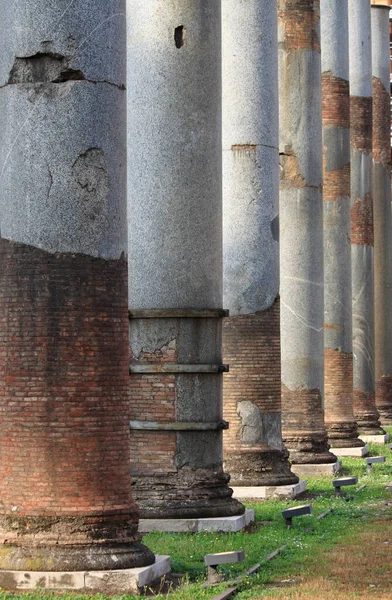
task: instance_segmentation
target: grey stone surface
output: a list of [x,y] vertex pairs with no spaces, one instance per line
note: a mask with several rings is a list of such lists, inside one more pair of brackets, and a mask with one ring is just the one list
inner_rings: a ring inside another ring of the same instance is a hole
[[306,187],[301,189],[281,190],[280,210],[281,214],[281,300],[282,382],[290,389],[302,388],[323,390],[323,349],[323,271],[322,194],[321,189]]
[[215,566],[213,565],[228,564],[237,563],[243,561],[245,558],[245,552],[242,550],[238,551],[235,551],[219,553],[205,555],[204,560],[205,564],[208,565]]
[[354,387],[368,393],[374,393],[374,278],[374,248],[369,246],[352,245],[352,275],[353,297],[353,344],[354,366]]
[[369,446],[367,445],[360,447],[353,447],[351,448],[347,447],[343,448],[335,447],[331,447],[331,451],[338,457],[346,457],[344,456],[353,457],[362,457],[366,456],[369,452]]
[[371,53],[369,49],[371,46],[371,26],[370,3],[368,0],[349,0],[349,43],[350,47],[349,51],[350,63],[350,94],[353,96],[370,97],[372,94],[372,80],[371,82],[372,68]]
[[237,412],[241,419],[242,424],[241,431],[241,439],[243,443],[256,445],[259,444],[264,444],[273,449],[282,450],[283,445],[282,441],[281,420],[280,413],[263,413],[258,406],[250,401],[246,400],[238,402],[237,407]]
[[371,457],[365,458],[365,462],[369,465],[376,463],[385,463],[386,461],[386,457],[384,456],[378,456],[374,457]]
[[350,197],[346,197],[333,201],[324,203],[324,245],[325,267],[325,290],[324,299],[325,323],[333,326],[326,327],[324,333],[324,348],[337,349],[347,353],[352,352],[352,300],[351,267],[350,220]]
[[230,532],[234,533],[241,530],[254,521],[254,510],[250,509],[246,509],[245,514],[238,516],[195,519],[140,519],[139,524],[139,532],[146,533],[154,531],[167,532]]
[[[130,249],[129,272],[130,300],[132,309],[188,307],[197,308],[222,308],[221,155],[221,86],[220,1],[187,0],[167,3],[161,0],[138,1],[128,0],[128,80],[128,160],[129,240]],[[180,48],[175,47],[175,28],[182,25],[185,29],[185,44]]]
[[322,51],[321,56],[322,72],[326,72],[330,71],[334,76],[345,80],[349,80],[348,35],[348,0],[321,0],[320,4],[321,26],[321,35]]
[[388,7],[372,6],[371,9],[371,25],[372,47],[372,75],[380,79],[382,82],[386,90],[389,90],[390,82],[390,66],[388,61],[389,57],[389,45],[390,41],[389,37],[389,12]]
[[311,514],[312,510],[312,505],[308,504],[305,505],[297,506],[286,509],[282,511],[282,515],[285,519],[303,515],[307,514]]
[[326,476],[337,473],[341,470],[342,466],[342,462],[339,460],[334,463],[324,464],[295,464],[293,467],[294,472],[301,478],[313,477],[320,476]]
[[125,142],[125,59],[121,44],[125,34],[125,1],[119,0],[112,3],[76,0],[67,12],[64,1],[48,3],[42,0],[27,3],[22,0],[17,0],[11,5],[2,3],[0,14],[3,31],[0,41],[0,109],[3,124],[0,135],[0,178],[2,190],[0,204],[2,237],[8,239],[36,246],[50,252],[65,252],[82,253],[104,258],[117,258],[126,251],[125,174],[124,152]]
[[222,8],[223,60],[223,223],[224,261],[224,306],[230,310],[231,316],[251,313],[269,308],[274,302],[279,290],[279,251],[278,224],[279,170],[278,147],[278,102],[277,23],[276,0],[224,0]]
[[140,568],[119,570],[87,572],[80,571],[76,572],[46,572],[0,571],[0,584],[2,588],[14,590],[56,590],[84,591],[84,593],[123,594],[138,593],[139,589],[159,581],[161,577],[169,573],[171,568],[169,556],[155,556],[155,563],[149,566]]
[[358,483],[358,477],[354,476],[355,477],[348,477],[336,479],[332,481],[334,488],[338,488],[346,486],[355,485]]
[[276,499],[289,498],[293,499],[299,495],[306,491],[307,483],[305,480],[300,480],[298,483],[294,484],[278,486],[271,486],[237,487],[233,486],[233,496],[241,500],[250,499],[270,499],[274,498]]
[[366,443],[383,444],[385,444],[390,438],[389,434],[371,435],[361,435],[363,434],[359,435],[360,439]]

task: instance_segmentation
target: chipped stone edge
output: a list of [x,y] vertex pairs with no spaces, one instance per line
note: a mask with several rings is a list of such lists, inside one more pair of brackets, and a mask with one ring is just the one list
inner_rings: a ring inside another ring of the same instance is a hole
[[300,480],[298,483],[294,484],[279,486],[255,486],[243,487],[237,486],[233,487],[233,496],[238,499],[247,499],[251,498],[258,499],[269,499],[288,498],[293,499],[305,491],[307,486],[307,480]]

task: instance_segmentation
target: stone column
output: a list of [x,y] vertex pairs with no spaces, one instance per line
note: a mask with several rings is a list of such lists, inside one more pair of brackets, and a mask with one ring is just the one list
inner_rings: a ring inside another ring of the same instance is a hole
[[337,459],[329,452],[323,410],[324,348],[323,326],[324,316],[323,287],[323,222],[321,89],[319,0],[279,0],[279,43],[280,130],[281,175],[280,186],[280,221],[282,390],[283,438],[289,450],[294,464],[334,463]]
[[391,253],[392,231],[391,208],[391,156],[390,103],[390,52],[389,19],[390,0],[371,0],[373,100],[373,186],[374,208],[374,247],[375,309],[375,380],[376,406],[380,414],[381,423],[387,425],[392,423],[392,310]]
[[153,554],[139,542],[137,508],[131,496],[128,408],[127,267],[125,152],[125,2],[76,0],[67,11],[63,0],[17,0],[1,5],[0,68],[0,175],[1,179],[0,300],[0,413],[0,569],[35,571],[81,571],[137,567],[155,562]]
[[374,238],[372,182],[372,70],[371,47],[371,20],[369,0],[349,0],[350,117],[351,125],[351,233],[352,255],[353,330],[354,378],[354,413],[360,433],[370,435],[381,433],[378,412],[375,405],[374,342]]
[[324,302],[325,318],[324,329],[325,393],[325,418],[329,440],[334,449],[363,447],[364,443],[359,438],[353,411],[353,373],[351,255],[350,232],[351,228],[350,207],[350,107],[349,74],[348,7],[348,0],[321,0],[321,25],[323,154],[324,245]]
[[277,16],[277,0],[223,0],[223,236],[224,258],[224,305],[230,312],[230,318],[224,319],[223,340],[224,360],[230,364],[230,372],[224,376],[224,416],[230,423],[230,429],[224,435],[225,467],[230,474],[232,484],[242,486],[280,486],[298,482],[298,478],[291,472],[287,449],[283,448],[281,426],[279,287],[279,221],[278,73]]
[[221,0],[176,0],[169,3],[164,0],[128,0],[129,15],[128,58],[129,96],[128,143],[129,201],[130,298],[131,394],[134,399],[130,412],[132,427],[137,429],[133,438],[134,461],[132,473],[135,495],[145,518],[176,518],[225,516],[242,514],[245,508],[231,497],[232,491],[228,486],[229,477],[222,470],[222,430],[226,425],[222,419],[222,299],[221,78]]

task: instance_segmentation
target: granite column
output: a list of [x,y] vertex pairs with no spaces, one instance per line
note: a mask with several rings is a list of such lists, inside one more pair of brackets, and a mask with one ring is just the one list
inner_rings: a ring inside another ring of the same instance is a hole
[[224,461],[233,485],[246,486],[276,486],[297,483],[299,479],[291,472],[287,452],[282,443],[281,418],[279,272],[279,180],[277,0],[223,0],[223,236],[224,258],[224,305],[230,312],[230,317],[224,319],[223,336],[224,361],[230,363],[230,372],[223,377],[224,416],[230,423],[230,429],[224,435]]
[[371,41],[371,12],[369,0],[349,0],[349,48],[350,70],[351,174],[351,234],[352,256],[352,282],[354,381],[353,401],[355,418],[361,435],[376,435],[381,433],[379,415],[375,405],[374,336],[374,236],[373,213],[372,168],[372,74]]
[[[1,185],[0,208],[1,225],[0,316],[0,569],[19,571],[90,571],[138,567],[155,562],[153,554],[139,542],[138,510],[131,496],[128,408],[129,401],[127,319],[126,148],[125,48],[125,1],[76,0],[67,11],[64,0],[17,0],[1,4],[0,69],[0,170]],[[0,570],[0,585],[7,587],[13,583],[12,574]]]
[[336,462],[336,457],[330,453],[324,421],[323,390],[324,368],[324,347],[323,324],[324,319],[322,157],[321,86],[319,0],[279,0],[279,75],[280,97],[280,229],[282,384],[283,439],[289,450],[294,464],[328,464]]
[[132,471],[134,493],[144,518],[219,517],[242,514],[245,508],[234,499],[222,466],[222,430],[227,426],[222,417],[222,317],[222,257],[221,44],[221,2],[198,0],[149,0],[148,4],[135,0],[128,0],[129,18],[128,49],[128,76],[130,84],[128,98],[128,143],[129,200],[130,302],[131,392],[133,400],[129,414],[134,431],[132,452],[136,458]]
[[375,390],[376,406],[379,412],[381,424],[392,424],[392,330],[391,326],[392,308],[391,254],[392,234],[391,201],[391,183],[390,76],[390,61],[389,12],[391,0],[371,0],[372,54],[373,106],[373,188],[374,210],[374,268],[375,290]]
[[352,306],[351,257],[350,231],[351,227],[350,208],[350,108],[349,73],[348,6],[348,0],[321,0],[322,111],[323,133],[323,189],[324,211],[324,308],[325,312],[324,333],[325,389],[325,418],[329,441],[336,452],[348,453],[348,448],[361,448],[365,444],[359,439],[353,409]]

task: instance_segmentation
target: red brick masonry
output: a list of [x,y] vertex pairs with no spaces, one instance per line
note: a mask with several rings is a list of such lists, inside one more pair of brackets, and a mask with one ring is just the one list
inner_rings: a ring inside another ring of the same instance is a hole
[[[276,441],[281,444],[281,403],[280,318],[279,298],[268,310],[244,316],[229,317],[224,320],[223,335],[223,347],[224,361],[230,364],[230,372],[224,375],[223,395],[224,399],[224,417],[230,424],[230,429],[224,432],[224,451],[225,469],[230,472],[232,485],[286,485],[297,482],[298,478],[290,471],[287,452],[284,448],[277,449]],[[249,423],[241,416],[239,408],[245,400],[258,416],[255,423]],[[244,427],[258,427],[259,420],[258,443],[249,443],[244,435]],[[268,433],[274,427],[275,444],[269,445]],[[264,421],[262,431],[259,425]]]
[[[18,546],[41,545],[55,547],[56,551],[65,545],[129,544],[140,539],[137,533],[138,511],[131,497],[128,407],[128,388],[127,272],[125,260],[108,261],[83,255],[51,254],[36,248],[0,239],[0,407],[1,413],[0,448],[0,541]],[[51,570],[63,566],[54,559],[42,563],[37,557],[34,568]],[[83,567],[75,553],[68,563],[70,569]],[[1,553],[0,568],[11,568],[8,558]],[[135,558],[127,557],[119,565],[134,566]]]

